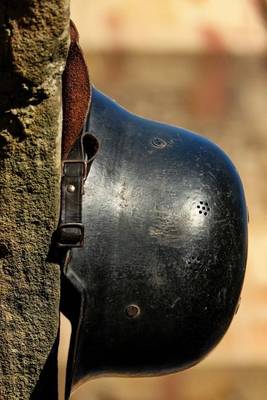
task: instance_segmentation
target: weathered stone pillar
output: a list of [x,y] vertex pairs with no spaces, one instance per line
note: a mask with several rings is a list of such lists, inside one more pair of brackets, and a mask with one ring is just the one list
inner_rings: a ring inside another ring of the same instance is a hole
[[29,399],[57,336],[59,316],[60,276],[59,266],[51,263],[47,260],[51,236],[56,227],[59,213],[60,177],[60,141],[62,120],[61,101],[61,75],[63,71],[68,48],[69,14],[69,0],[1,0],[0,5],[0,296],[1,300],[0,323],[0,400]]

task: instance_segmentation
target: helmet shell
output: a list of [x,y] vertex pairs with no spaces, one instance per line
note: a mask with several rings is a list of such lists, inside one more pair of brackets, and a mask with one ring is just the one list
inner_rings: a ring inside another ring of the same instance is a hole
[[183,129],[143,119],[131,114],[94,89],[91,109],[87,123],[87,131],[96,137],[99,143],[99,151],[93,164],[86,184],[83,208],[83,219],[85,227],[85,244],[83,250],[75,249],[66,272],[68,277],[78,288],[82,297],[81,319],[76,335],[75,361],[73,368],[73,384],[77,383],[86,377],[105,373],[145,375],[165,373],[181,370],[191,366],[201,360],[223,337],[234,315],[239,299],[244,277],[247,252],[247,209],[241,182],[235,167],[222,150],[205,138]]

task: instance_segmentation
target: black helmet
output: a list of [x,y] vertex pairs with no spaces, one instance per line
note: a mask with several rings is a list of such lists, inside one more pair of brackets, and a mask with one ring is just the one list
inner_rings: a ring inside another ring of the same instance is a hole
[[[90,377],[101,374],[136,374],[146,375],[166,373],[182,370],[199,362],[223,337],[235,313],[239,301],[245,270],[247,250],[247,209],[241,181],[235,168],[225,153],[207,139],[183,129],[143,119],[133,115],[93,88],[91,109],[86,123],[83,143],[85,147],[93,143],[99,147],[84,188],[82,221],[85,228],[84,248],[72,249],[65,264],[65,288],[63,292],[63,308],[73,324],[72,338],[68,369],[68,394],[71,387]],[[72,231],[76,226],[69,224]]]

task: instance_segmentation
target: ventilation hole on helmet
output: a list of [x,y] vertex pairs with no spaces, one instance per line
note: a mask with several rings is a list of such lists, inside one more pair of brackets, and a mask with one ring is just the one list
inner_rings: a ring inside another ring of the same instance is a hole
[[135,304],[131,304],[127,306],[125,312],[127,317],[131,319],[135,319],[136,318],[140,315],[141,311],[139,306]]
[[152,146],[158,149],[162,149],[166,147],[167,146],[167,142],[161,138],[157,137],[155,137],[151,142]]
[[211,209],[210,208],[208,202],[200,201],[199,200],[199,205],[198,203],[197,208],[199,212],[199,214],[204,214],[204,216],[207,216]]
[[83,142],[85,151],[87,158],[88,161],[93,160],[97,153],[99,148],[99,143],[97,139],[94,135],[90,134],[85,134],[83,137]]

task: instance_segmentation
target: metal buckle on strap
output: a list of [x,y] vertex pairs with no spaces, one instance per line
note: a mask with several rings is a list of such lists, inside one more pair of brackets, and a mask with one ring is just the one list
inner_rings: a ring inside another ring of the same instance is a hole
[[83,246],[84,236],[84,225],[81,223],[64,223],[59,226],[57,234],[57,246],[61,248],[78,248]]
[[66,166],[74,164],[75,165],[80,164],[82,167],[82,175],[83,181],[85,181],[87,177],[88,167],[88,162],[83,160],[64,160],[62,163],[62,176],[64,177],[66,174]]

